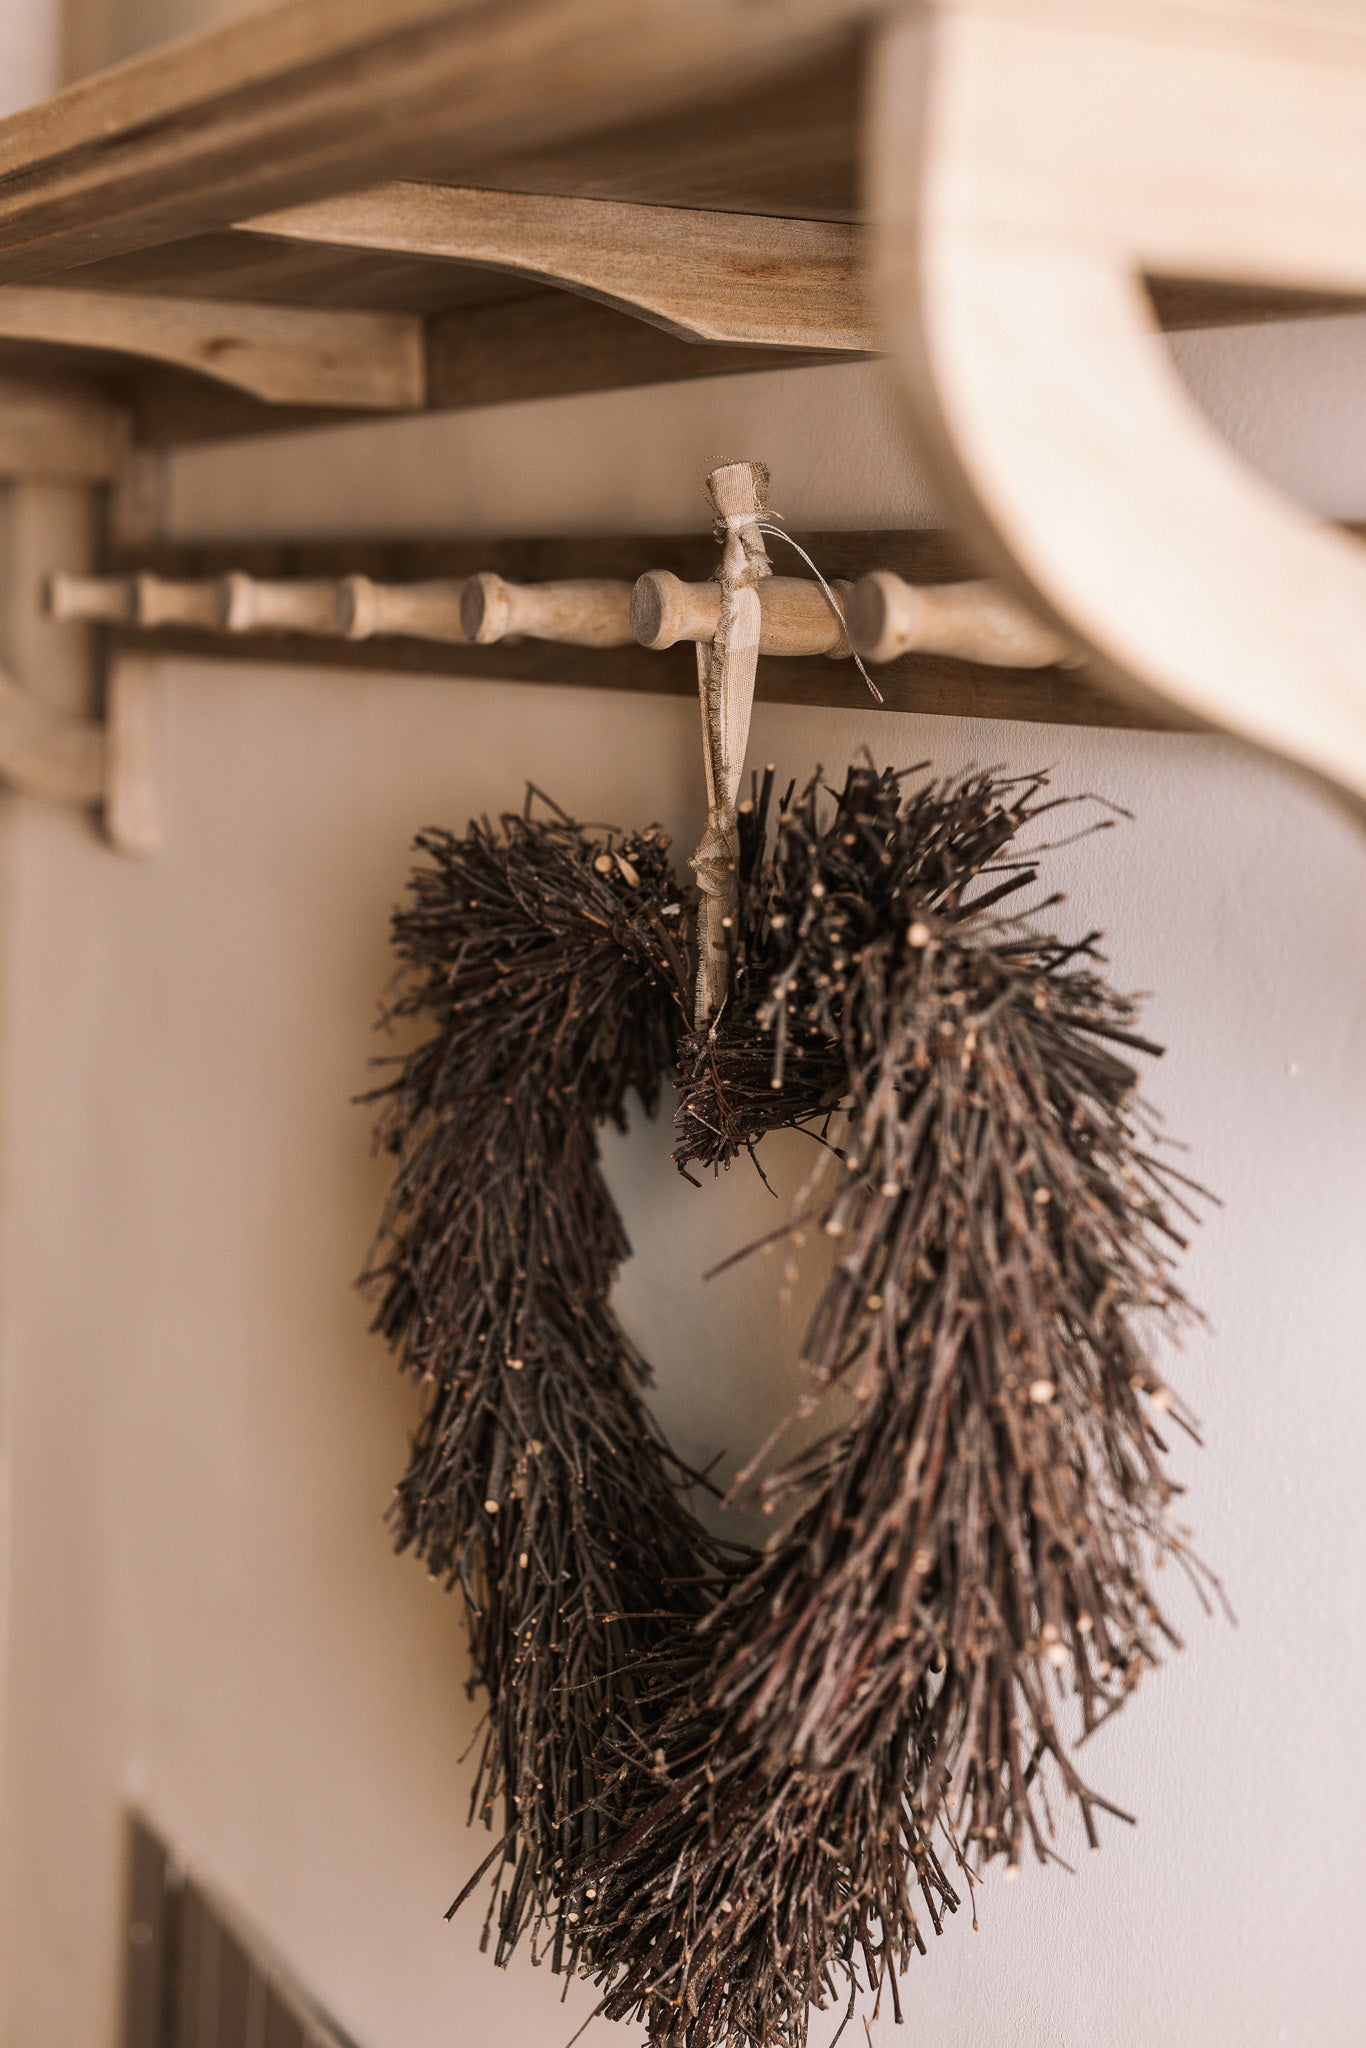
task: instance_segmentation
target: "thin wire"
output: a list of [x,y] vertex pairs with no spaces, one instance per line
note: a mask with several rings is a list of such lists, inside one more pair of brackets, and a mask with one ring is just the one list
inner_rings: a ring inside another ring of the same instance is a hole
[[[844,611],[834,591],[811,556],[783,527],[768,520],[757,521],[758,531],[768,536],[782,539],[798,553],[814,574],[829,605],[847,638],[847,623]],[[873,680],[861,657],[850,645],[851,656],[875,700],[881,705],[885,699]]]

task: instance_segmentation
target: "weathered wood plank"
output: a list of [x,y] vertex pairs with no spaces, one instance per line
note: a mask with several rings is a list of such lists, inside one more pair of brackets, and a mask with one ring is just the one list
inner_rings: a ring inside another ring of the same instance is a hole
[[121,352],[174,364],[272,403],[322,405],[363,410],[399,410],[420,407],[425,400],[424,332],[421,320],[401,314],[313,309],[43,287],[0,287],[0,339]]
[[856,225],[395,181],[363,191],[239,222],[239,230],[300,242],[452,260],[562,286],[693,340],[866,353],[877,347],[873,325],[862,300],[861,229]]
[[[427,322],[428,407],[440,411],[836,360],[806,352],[696,343],[572,293],[526,285],[512,300],[464,308]],[[309,426],[356,416],[336,410],[273,407],[175,370],[149,365],[139,368],[126,387],[137,440],[150,445],[169,445]]]
[[490,158],[640,121],[848,51],[866,24],[893,10],[890,0],[648,0],[417,0],[298,0],[150,54],[0,125],[0,280],[25,281],[60,268],[228,224],[234,219],[390,178],[439,174],[471,183]]

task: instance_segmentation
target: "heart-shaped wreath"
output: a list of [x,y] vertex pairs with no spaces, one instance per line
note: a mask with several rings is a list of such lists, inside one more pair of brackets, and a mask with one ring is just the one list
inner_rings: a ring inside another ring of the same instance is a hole
[[[1171,1557],[1209,1586],[1172,1517],[1161,1418],[1190,1423],[1151,1361],[1153,1331],[1188,1314],[1171,1272],[1187,1184],[1164,1163],[1137,1095],[1135,1005],[1104,980],[1094,934],[1068,945],[1004,908],[1037,870],[1012,842],[1050,803],[1041,779],[925,782],[868,767],[774,800],[771,770],[738,814],[735,897],[723,925],[729,996],[704,1029],[691,1029],[697,932],[661,832],[587,831],[542,802],[460,838],[432,830],[394,930],[402,973],[390,1014],[432,1027],[382,1092],[384,1139],[399,1162],[374,1269],[379,1327],[429,1394],[393,1511],[398,1543],[463,1592],[487,1716],[472,1808],[498,1838],[462,1897],[492,1871],[488,1923],[500,1963],[525,1936],[554,1969],[595,1979],[607,2015],[642,2019],[656,2048],[804,2048],[809,2010],[867,1985],[897,2001],[897,1974],[989,1860],[1055,1855],[1048,1780],[1077,1804],[1090,1841],[1107,1803],[1079,1774],[1061,1717],[1089,1735],[1177,1638],[1150,1589],[1151,1566]],[[601,1171],[597,1130],[636,1094],[649,1111],[674,1075],[678,1164],[717,1167],[793,1125],[823,1137],[820,1164],[780,1237],[828,1233],[837,1253],[806,1339],[807,1415],[838,1389],[824,1433],[753,1483],[778,1532],[761,1553],[718,1542],[689,1504],[696,1478],[671,1453],[641,1401],[648,1371],[611,1311],[611,1283],[629,1247]]]

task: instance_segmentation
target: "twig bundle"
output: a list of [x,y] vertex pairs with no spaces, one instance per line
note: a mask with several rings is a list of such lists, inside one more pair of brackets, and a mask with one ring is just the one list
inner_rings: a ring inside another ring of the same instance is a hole
[[688,982],[680,902],[661,833],[593,840],[563,818],[527,815],[472,827],[466,837],[424,832],[410,902],[393,921],[402,977],[389,1016],[428,1018],[434,1028],[382,1090],[384,1139],[399,1161],[371,1280],[381,1294],[376,1324],[430,1393],[392,1513],[398,1549],[412,1548],[464,1596],[471,1641],[471,1690],[482,1687],[490,1704],[471,1810],[500,1832],[493,1858],[499,1962],[525,1932],[549,1928],[553,1967],[573,1967],[580,1907],[572,1874],[594,1854],[620,1800],[596,1761],[601,1726],[636,1718],[634,1665],[659,1636],[666,1612],[702,1613],[720,1555],[687,1507],[676,1467],[639,1398],[646,1370],[609,1308],[610,1285],[629,1247],[601,1174],[596,1131],[605,1118],[620,1120],[631,1089],[651,1108],[671,1063]]
[[770,836],[771,770],[742,812],[728,1001],[709,1028],[678,1043],[678,1163],[722,1165],[780,1124],[816,1130],[823,1158],[779,1239],[827,1232],[840,1251],[806,1337],[807,1414],[840,1389],[844,1412],[754,1485],[780,1528],[761,1556],[726,1551],[704,1534],[637,1396],[643,1372],[606,1299],[626,1242],[598,1171],[595,1130],[634,1086],[650,1106],[690,1009],[677,895],[658,834],[593,842],[565,820],[504,819],[502,834],[426,835],[413,906],[396,920],[407,979],[396,1009],[436,1023],[389,1092],[389,1132],[401,1166],[389,1217],[380,1325],[434,1390],[397,1503],[398,1535],[464,1588],[490,1722],[475,1805],[504,1801],[498,1957],[528,1929],[553,1928],[552,1966],[592,1974],[609,2016],[641,2018],[656,2048],[804,2048],[811,2004],[887,1987],[987,1860],[1056,1855],[1048,1781],[1077,1803],[1089,1839],[1109,1803],[1078,1774],[1071,1747],[1113,1712],[1176,1636],[1148,1584],[1152,1565],[1170,1557],[1209,1587],[1173,1519],[1160,1418],[1191,1425],[1149,1360],[1148,1336],[1189,1313],[1172,1276],[1186,1198],[1135,1098],[1136,1008],[1103,980],[1095,934],[1069,946],[1001,913],[1036,868],[1010,850],[1020,827],[1052,807],[1041,781],[974,777],[916,788],[869,768],[786,797]]

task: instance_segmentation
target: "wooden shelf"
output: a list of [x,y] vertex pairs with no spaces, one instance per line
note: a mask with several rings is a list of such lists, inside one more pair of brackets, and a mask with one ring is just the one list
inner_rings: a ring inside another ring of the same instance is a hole
[[[61,461],[112,466],[124,430],[151,445],[886,353],[970,567],[1085,656],[1086,674],[1010,676],[921,660],[888,677],[890,702],[985,715],[1219,726],[1366,795],[1366,555],[1272,491],[1218,443],[1172,373],[1160,330],[1366,306],[1366,27],[1358,0],[289,0],[110,71],[0,125],[0,379],[69,379],[118,415],[108,436],[75,408],[59,435]],[[502,648],[436,656],[373,641],[354,651],[290,641],[279,656],[684,688],[687,666],[619,648],[601,656]],[[767,677],[777,695],[857,702],[859,685],[795,660]],[[124,641],[121,733],[138,731],[137,645]],[[882,566],[926,574],[912,538]],[[41,405],[0,434],[31,444]],[[481,546],[478,567],[536,570]]]
[[[130,408],[140,439],[165,444],[345,417],[449,408],[860,355],[879,345],[864,291],[864,234],[857,200],[865,50],[891,0],[660,0],[626,11],[614,0],[509,0],[478,10],[447,0],[294,0],[102,74],[0,125],[0,370],[75,372]],[[1167,326],[1271,318],[1344,300],[1178,281],[1154,288]]]

